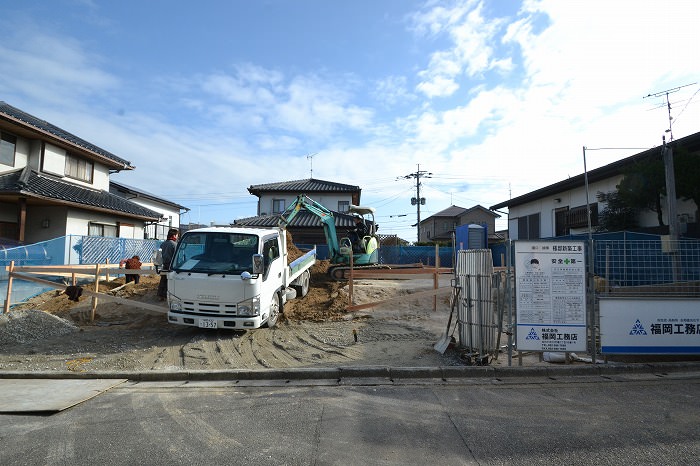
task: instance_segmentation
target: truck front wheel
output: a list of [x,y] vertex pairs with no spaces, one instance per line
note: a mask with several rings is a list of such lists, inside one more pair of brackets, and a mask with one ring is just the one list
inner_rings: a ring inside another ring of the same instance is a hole
[[275,327],[278,321],[279,317],[282,312],[282,304],[279,292],[277,292],[273,294],[273,296],[270,305],[268,318],[263,327],[270,328]]

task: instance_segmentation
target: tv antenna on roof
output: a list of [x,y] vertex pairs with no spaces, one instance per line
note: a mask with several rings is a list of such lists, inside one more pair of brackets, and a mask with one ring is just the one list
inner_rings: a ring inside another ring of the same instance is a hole
[[650,94],[642,98],[665,96],[666,100],[666,105],[668,113],[669,124],[669,128],[665,132],[669,133],[669,141],[673,141],[672,126],[671,105],[669,98],[669,94],[677,92],[682,88],[694,85],[695,83],[688,84],[662,91]]
[[310,159],[310,179],[313,179],[313,157],[319,153],[316,152],[312,154],[308,154],[306,157],[309,161]]

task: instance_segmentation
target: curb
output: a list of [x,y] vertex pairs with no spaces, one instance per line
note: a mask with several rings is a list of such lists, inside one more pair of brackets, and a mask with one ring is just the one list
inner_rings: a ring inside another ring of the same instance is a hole
[[437,379],[445,381],[453,379],[475,378],[496,379],[518,377],[542,377],[546,378],[576,376],[602,376],[620,374],[634,374],[649,373],[662,374],[680,372],[700,372],[700,362],[664,362],[659,363],[572,365],[521,367],[461,366],[421,367],[398,367],[368,366],[329,368],[298,368],[246,370],[143,372],[127,371],[122,372],[104,371],[85,372],[57,371],[26,372],[16,371],[0,371],[0,380],[5,379],[125,379],[136,382],[177,381],[292,380],[335,380],[364,378],[385,379]]

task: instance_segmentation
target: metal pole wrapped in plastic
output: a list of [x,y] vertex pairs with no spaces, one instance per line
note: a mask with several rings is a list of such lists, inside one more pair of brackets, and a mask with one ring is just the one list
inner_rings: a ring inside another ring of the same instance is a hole
[[457,256],[456,278],[463,291],[459,304],[459,345],[466,350],[464,354],[476,364],[488,364],[489,356],[494,356],[497,350],[496,346],[498,327],[495,306],[492,297],[492,289],[493,261],[490,249],[459,250]]

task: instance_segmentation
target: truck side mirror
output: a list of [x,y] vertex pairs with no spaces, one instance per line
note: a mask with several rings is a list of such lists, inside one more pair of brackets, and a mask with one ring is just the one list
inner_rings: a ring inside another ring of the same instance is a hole
[[254,254],[252,257],[253,269],[253,273],[256,274],[263,274],[264,272],[264,259],[262,254]]

